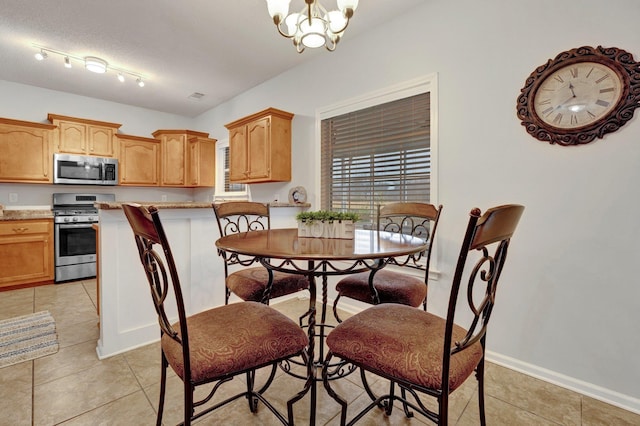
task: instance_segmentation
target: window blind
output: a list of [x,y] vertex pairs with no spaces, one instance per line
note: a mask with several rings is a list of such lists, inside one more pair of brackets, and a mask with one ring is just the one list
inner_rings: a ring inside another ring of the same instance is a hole
[[429,92],[321,120],[321,204],[323,209],[338,211],[354,211],[360,213],[362,222],[373,223],[378,205],[393,202],[430,202],[431,153],[430,146],[430,99]]

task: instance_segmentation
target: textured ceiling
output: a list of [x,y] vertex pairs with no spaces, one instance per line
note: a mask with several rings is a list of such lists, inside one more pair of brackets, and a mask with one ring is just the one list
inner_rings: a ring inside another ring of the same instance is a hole
[[[301,54],[296,53],[292,43],[278,34],[267,12],[266,2],[261,0],[208,1],[200,0],[0,0],[0,79],[193,117],[311,58],[332,54],[323,49],[307,50]],[[403,13],[427,0],[362,0],[340,44],[344,45],[367,30]],[[87,72],[78,61],[71,69],[64,68],[62,56],[52,55],[40,62],[34,60],[35,44],[68,53],[78,57],[98,56],[113,66],[145,75],[147,83],[144,88],[138,88],[132,80],[120,83],[113,72],[102,75]],[[292,0],[291,10],[303,9],[303,0]],[[329,9],[335,8],[335,0],[322,0],[323,5]],[[205,94],[199,101],[188,98],[194,92]]]

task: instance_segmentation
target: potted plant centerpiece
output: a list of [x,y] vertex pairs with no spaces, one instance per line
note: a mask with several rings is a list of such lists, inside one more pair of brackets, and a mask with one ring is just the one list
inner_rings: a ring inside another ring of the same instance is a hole
[[359,214],[352,212],[339,212],[321,210],[317,211],[304,211],[297,214],[296,219],[298,223],[298,237],[334,238],[349,239],[354,237],[355,222],[359,221]]

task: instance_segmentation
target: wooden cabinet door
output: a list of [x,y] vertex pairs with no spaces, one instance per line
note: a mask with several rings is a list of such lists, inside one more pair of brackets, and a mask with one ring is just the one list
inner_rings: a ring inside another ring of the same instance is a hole
[[52,139],[54,126],[38,123],[32,123],[6,119],[0,119],[0,182],[19,182],[52,183]]
[[191,138],[189,141],[189,185],[194,187],[215,186],[215,139],[203,138]]
[[58,151],[73,154],[85,154],[87,150],[86,142],[87,128],[86,124],[67,122],[59,122],[58,126],[59,132],[59,144]]
[[124,135],[118,137],[120,147],[119,150],[119,185],[144,186],[158,186],[160,179],[160,141],[156,139],[144,138]]
[[49,281],[53,281],[54,276],[53,231],[53,220],[27,220],[23,221],[7,221],[0,224],[0,287],[6,286]]
[[247,126],[241,126],[230,130],[229,143],[229,178],[231,182],[245,181],[247,179],[249,166],[248,161],[248,148],[246,134]]
[[95,126],[88,126],[88,149],[87,154],[92,155],[106,157],[114,157],[114,131],[112,128]]
[[293,114],[273,108],[267,109],[224,125],[229,131],[229,151],[230,155],[229,172],[231,182],[246,183],[253,183],[287,181],[291,181],[291,125]]
[[186,147],[187,139],[185,134],[168,134],[161,137],[161,154],[162,158],[161,171],[162,178],[161,185],[166,186],[186,186]]
[[267,179],[270,175],[271,152],[270,145],[270,117],[266,117],[251,123],[247,127],[248,165],[248,178],[252,180],[257,179]]

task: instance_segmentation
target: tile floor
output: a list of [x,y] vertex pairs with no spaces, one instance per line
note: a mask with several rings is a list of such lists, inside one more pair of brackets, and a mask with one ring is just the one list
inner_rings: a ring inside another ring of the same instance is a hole
[[[56,320],[60,346],[58,353],[35,360],[0,369],[0,426],[32,425],[154,425],[159,387],[159,345],[153,344],[101,361],[97,359],[95,349],[98,336],[97,317],[95,310],[95,280],[86,280],[71,283],[0,292],[0,320],[48,309]],[[487,366],[486,403],[488,425],[640,425],[640,416],[493,364]],[[263,406],[255,416],[249,412],[245,401],[241,399],[199,420],[196,424],[255,425],[280,424]],[[476,385],[474,380],[469,380],[452,395],[450,425],[478,425]],[[167,425],[180,423],[182,416],[182,389],[180,380],[174,375],[169,378],[164,421]],[[418,425],[431,424],[423,418],[406,419],[399,408],[389,418],[376,408],[358,424],[367,425]],[[339,406],[319,386],[318,394],[317,425],[338,425]],[[298,382],[280,372],[267,394],[279,408],[284,409],[284,400],[297,391]],[[348,398],[351,407],[358,407],[369,402],[355,379],[340,380],[336,390]],[[307,301],[296,299],[272,305],[295,318],[305,310]],[[297,425],[308,424],[308,396],[294,406]],[[241,381],[235,380],[228,384],[230,390],[244,385]],[[385,385],[382,381],[377,381],[373,387]]]

